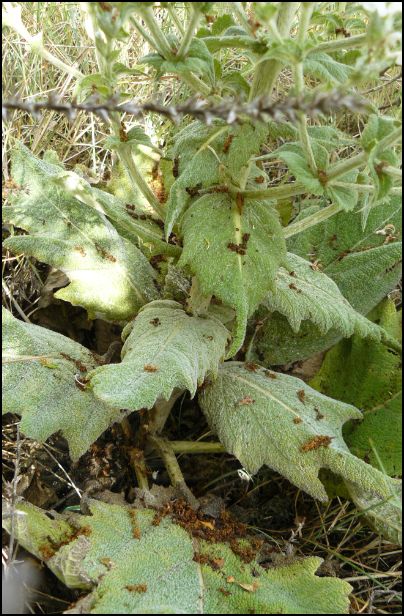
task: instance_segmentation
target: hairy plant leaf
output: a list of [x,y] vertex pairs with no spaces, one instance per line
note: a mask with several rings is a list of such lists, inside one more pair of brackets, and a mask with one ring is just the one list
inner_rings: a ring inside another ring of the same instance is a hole
[[274,290],[269,292],[263,303],[271,312],[276,311],[286,316],[293,330],[297,333],[303,320],[309,320],[316,324],[323,335],[333,328],[337,329],[345,337],[349,337],[355,332],[364,338],[380,339],[380,332],[377,326],[355,311],[341,293],[333,280],[323,273],[313,270],[310,262],[288,252],[287,259],[287,268],[283,267],[279,268],[276,278]]
[[166,60],[156,52],[143,57],[140,61],[140,63],[151,65],[156,69],[159,76],[166,73],[180,74],[178,75],[193,73],[208,80],[213,84],[214,78],[213,57],[202,39],[193,38],[185,58],[182,58]]
[[353,68],[336,60],[326,53],[320,52],[314,52],[309,54],[304,61],[304,70],[306,74],[314,76],[322,82],[325,82],[333,85],[346,84],[354,72]]
[[[377,206],[371,210],[366,231],[362,230],[361,211],[343,212],[289,239],[288,244],[289,251],[305,259],[309,259],[338,285],[341,292],[355,310],[366,315],[396,286],[401,276],[402,247],[398,240],[401,236],[401,199],[393,196],[388,202]],[[276,365],[304,359],[317,352],[325,350],[337,343],[342,336],[334,329],[322,336],[317,326],[308,321],[303,321],[297,334],[292,330],[285,317],[275,312],[269,315],[265,309],[260,309],[257,319],[264,322],[263,326],[257,333],[254,347],[256,356],[264,363]],[[318,207],[314,206],[305,210],[296,220],[302,220],[306,216],[317,211]]]
[[[282,146],[273,152],[273,158],[279,158],[285,162],[296,179],[303,184],[309,193],[320,196],[324,194],[324,188],[317,174],[314,174],[309,167],[303,148],[299,143],[289,143]],[[326,149],[317,142],[312,142],[312,149],[316,163],[319,169],[325,171],[328,165],[328,154]]]
[[285,256],[285,246],[277,212],[265,201],[246,200],[240,213],[240,203],[226,194],[204,195],[191,205],[184,216],[182,226],[184,248],[179,263],[182,267],[187,265],[197,277],[203,294],[207,295],[212,294],[229,306],[236,310],[237,320],[233,342],[228,354],[231,357],[239,348],[243,341],[248,317],[263,299],[267,291],[273,287],[276,273]]
[[[246,564],[224,543],[213,544],[194,538],[169,518],[162,518],[158,525],[152,524],[157,512],[145,509],[141,510],[92,500],[88,502],[92,516],[72,515],[68,518],[70,525],[60,515],[51,521],[43,511],[27,503],[18,505],[19,516],[14,521],[16,537],[20,544],[45,561],[48,567],[69,587],[92,591],[66,613],[132,614],[137,613],[210,613],[215,614],[240,613],[301,613],[348,613],[350,584],[334,578],[317,577],[315,573],[322,560],[318,558],[301,559],[265,570],[254,560]],[[10,521],[3,523],[10,532]]]
[[366,522],[377,532],[389,541],[398,545],[402,546],[402,485],[400,481],[385,477],[386,487],[390,488],[390,497],[384,500],[366,492],[358,486],[354,486],[349,482],[345,482],[351,499],[359,510],[363,512]]
[[132,317],[142,305],[157,296],[153,280],[153,270],[145,257],[133,244],[122,238],[102,213],[75,198],[73,187],[70,193],[63,186],[63,182],[77,182],[78,195],[84,182],[74,174],[65,174],[61,167],[35,158],[28,149],[19,144],[13,154],[13,177],[18,186],[16,193],[12,198],[12,205],[4,208],[4,219],[29,232],[29,235],[20,235],[8,238],[4,245],[15,253],[22,252],[63,271],[70,280],[70,284],[54,295],[58,298],[86,308],[91,318],[103,318],[113,320],[123,320]]
[[[342,209],[346,211],[353,211],[359,200],[359,192],[349,186],[340,186],[330,183],[325,190],[325,196],[329,198],[331,202],[337,204]],[[339,178],[339,183],[351,184],[355,184],[358,176],[358,171],[354,170],[345,174]]]
[[194,396],[198,385],[202,383],[208,373],[216,373],[219,361],[223,357],[229,332],[219,320],[212,316],[202,317],[189,316],[183,309],[182,305],[168,300],[158,300],[145,306],[123,334],[127,336],[122,352],[122,363],[97,368],[89,376],[95,395],[107,403],[133,410],[152,407],[157,399],[161,397],[168,399],[174,388],[188,389]]
[[348,420],[361,417],[361,413],[354,407],[324,396],[294,377],[269,371],[255,364],[236,362],[228,362],[221,367],[216,381],[206,386],[199,397],[200,404],[211,426],[228,452],[234,455],[250,473],[255,473],[265,464],[314,497],[323,501],[327,501],[327,494],[318,476],[320,469],[325,468],[361,487],[365,490],[385,498],[391,495],[382,481],[384,474],[353,455],[349,450],[342,437],[342,426]]
[[238,188],[242,182],[246,183],[250,168],[250,158],[259,151],[261,145],[267,134],[267,128],[263,122],[253,125],[246,123],[240,126],[231,127],[224,125],[216,125],[210,129],[195,122],[180,132],[172,151],[172,155],[178,163],[178,170],[179,176],[172,186],[167,204],[166,229],[166,238],[169,236],[176,221],[185,210],[192,200],[194,192],[199,189],[227,182]]
[[[356,406],[364,411],[361,423],[348,426],[344,432],[347,443],[353,453],[392,476],[402,475],[402,453],[401,448],[402,430],[401,397],[401,356],[374,340],[364,340],[355,335],[351,339],[342,341],[328,353],[319,372],[311,382],[312,386],[326,395]],[[370,316],[395,338],[401,339],[401,313],[397,313],[393,301],[385,300]]]
[[77,459],[87,451],[92,443],[114,422],[122,419],[126,415],[116,407],[112,407],[95,398],[86,383],[88,372],[98,365],[95,357],[83,346],[60,334],[35,325],[25,323],[13,317],[9,311],[3,309],[2,315],[3,327],[3,413],[14,413],[21,416],[21,429],[24,434],[41,442],[58,431],[67,439],[72,458]]

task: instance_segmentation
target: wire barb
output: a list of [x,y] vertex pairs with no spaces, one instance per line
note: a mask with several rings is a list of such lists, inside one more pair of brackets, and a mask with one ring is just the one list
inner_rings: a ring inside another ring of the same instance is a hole
[[114,113],[125,113],[135,117],[139,117],[146,113],[155,113],[166,117],[175,123],[179,122],[183,117],[188,115],[209,125],[216,119],[223,119],[229,124],[238,123],[248,118],[258,121],[265,121],[272,120],[278,123],[286,119],[295,122],[298,112],[303,112],[310,118],[320,115],[328,115],[338,111],[344,110],[356,113],[369,113],[371,110],[368,102],[358,95],[345,93],[338,90],[333,90],[325,93],[321,92],[311,96],[293,96],[280,100],[274,101],[267,97],[260,97],[250,102],[244,103],[231,100],[226,100],[218,104],[212,104],[205,100],[192,98],[176,106],[166,105],[151,101],[141,103],[135,100],[124,102],[119,102],[119,95],[102,102],[97,96],[92,96],[84,102],[79,103],[75,101],[67,102],[56,96],[52,96],[45,100],[22,100],[18,98],[12,98],[2,103],[2,112],[3,120],[7,120],[10,112],[14,110],[24,111],[36,117],[40,116],[41,112],[50,110],[65,114],[72,122],[80,111],[97,114],[103,121],[107,121],[110,115]]

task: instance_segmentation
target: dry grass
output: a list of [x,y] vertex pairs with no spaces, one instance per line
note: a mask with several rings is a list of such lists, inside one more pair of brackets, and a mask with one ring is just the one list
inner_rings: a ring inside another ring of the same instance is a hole
[[[268,471],[263,471],[249,484],[242,483],[237,474],[238,463],[225,456],[204,457],[203,471],[195,470],[194,458],[190,463],[184,455],[180,461],[186,478],[196,483],[191,487],[201,494],[206,491],[219,495],[241,515],[245,515],[251,527],[263,535],[282,552],[321,556],[324,560],[321,573],[345,578],[353,587],[351,613],[401,614],[401,563],[399,550],[363,526],[356,510],[346,501],[335,499],[325,506],[317,504],[279,477]],[[66,505],[78,503],[78,495],[85,484],[78,468],[72,465],[60,440],[55,438],[45,446],[22,437],[17,441],[17,423],[7,423],[3,431],[4,489],[11,496],[33,490],[43,506],[62,510]],[[72,124],[63,116],[52,112],[43,114],[39,120],[21,112],[15,112],[11,120],[3,126],[3,196],[7,199],[7,182],[9,178],[9,155],[15,139],[20,139],[38,155],[48,148],[56,150],[61,160],[70,168],[79,162],[96,178],[101,177],[110,160],[103,147],[105,127],[98,118],[81,112]],[[76,64],[85,75],[97,71],[93,46],[86,33],[79,3],[30,2],[21,4],[23,20],[31,34],[43,30],[45,46],[64,62]],[[75,82],[34,54],[13,31],[6,29],[3,33],[3,94],[5,98],[17,94],[22,98],[46,96],[53,92],[73,98]],[[35,312],[46,270],[34,260],[5,253],[3,261],[3,303],[15,314],[28,321]],[[146,75],[126,77],[121,86],[124,91],[145,100],[158,94],[166,103],[180,100],[184,95],[176,78],[167,78],[156,84]],[[68,593],[48,575],[43,586],[29,599],[28,610],[34,613],[61,613],[75,596]],[[395,113],[402,86],[394,70],[370,94],[378,107]],[[124,61],[131,66],[150,49],[134,33],[125,48]],[[2,553],[6,566],[16,558],[15,545],[7,539]],[[153,126],[160,141],[171,129],[167,120],[158,119]],[[122,473],[121,462],[115,459],[111,464],[113,478],[125,485],[127,479]],[[207,427],[191,428],[185,422],[182,438],[198,438]],[[359,133],[360,125],[345,117],[343,128],[355,136]],[[177,403],[177,414],[173,420],[184,426],[181,403]],[[227,56],[224,61],[238,69],[242,66],[235,57]],[[280,83],[287,89],[290,84],[290,74],[286,71]],[[103,448],[114,438],[110,431],[101,439]],[[145,119],[146,130],[152,129],[150,119]],[[95,450],[88,455],[88,462],[96,458]],[[147,460],[152,468],[156,460]]]

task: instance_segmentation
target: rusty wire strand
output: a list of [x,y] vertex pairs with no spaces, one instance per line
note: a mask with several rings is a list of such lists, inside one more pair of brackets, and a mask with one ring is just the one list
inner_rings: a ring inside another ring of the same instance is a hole
[[22,100],[18,98],[10,98],[2,103],[2,110],[3,120],[8,120],[10,112],[14,110],[24,111],[36,117],[40,117],[41,112],[52,110],[66,115],[71,122],[80,111],[94,113],[104,121],[108,121],[110,115],[117,112],[139,117],[146,113],[155,113],[166,117],[175,123],[179,122],[183,117],[188,115],[209,125],[216,119],[221,119],[230,124],[240,122],[248,118],[258,121],[265,121],[272,120],[276,122],[287,120],[295,121],[297,112],[303,112],[309,117],[315,117],[319,115],[327,115],[340,111],[349,111],[355,113],[370,113],[370,105],[363,97],[335,90],[325,93],[317,93],[313,96],[291,97],[275,101],[266,97],[261,97],[246,103],[229,100],[224,101],[218,104],[212,104],[205,100],[192,98],[178,105],[165,105],[157,102],[147,101],[142,103],[135,100],[124,102],[119,102],[119,96],[114,96],[106,101],[101,101],[97,96],[92,96],[84,102],[64,101],[58,97],[52,96],[45,100]]

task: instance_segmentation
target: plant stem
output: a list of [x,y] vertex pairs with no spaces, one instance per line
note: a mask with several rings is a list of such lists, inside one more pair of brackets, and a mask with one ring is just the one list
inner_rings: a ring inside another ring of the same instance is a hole
[[233,5],[233,10],[237,17],[239,22],[244,29],[248,32],[251,33],[251,26],[248,19],[243,6],[241,2],[234,2]]
[[143,19],[152,35],[155,42],[158,46],[159,52],[166,59],[172,58],[173,54],[169,44],[157,21],[156,20],[151,6],[148,7],[145,7],[142,11],[142,15]]
[[[297,113],[300,137],[306,160],[313,174],[316,175],[318,171],[308,131],[307,118],[304,112]],[[315,3],[311,2],[303,2],[301,5],[301,11],[299,29],[297,39],[298,45],[303,46],[309,26]],[[304,80],[304,75],[303,60],[301,60],[294,66],[294,72],[296,92],[298,96],[303,96],[305,87]]]
[[[368,153],[364,151],[351,158],[348,158],[338,162],[327,172],[328,179],[334,179],[350,171],[366,164],[368,159]],[[402,138],[402,130],[400,126],[381,140],[376,146],[378,151],[383,151],[393,145]]]
[[[360,184],[345,182],[339,182],[337,181],[330,184],[330,186],[333,186],[352,190],[356,190],[357,192],[361,192],[370,193],[375,191],[375,186],[368,184]],[[390,189],[389,193],[398,195],[402,193],[402,187],[395,187]]]
[[160,433],[164,427],[164,426],[175,403],[179,397],[183,393],[183,389],[175,389],[169,399],[170,400],[158,400],[155,404],[153,408],[150,412],[150,420],[148,423],[148,430],[150,434]]
[[368,156],[366,152],[362,152],[351,158],[344,159],[340,161],[331,167],[327,172],[327,176],[328,180],[334,179],[366,164]]
[[284,229],[284,235],[285,239],[293,236],[306,230],[311,227],[316,225],[324,221],[338,213],[343,210],[340,206],[336,204],[332,204],[320,210],[300,221],[293,223]]
[[207,97],[211,94],[211,88],[197,76],[190,72],[188,73],[183,73],[181,76],[181,80],[197,93]]
[[[122,147],[118,147],[117,150],[119,156],[131,180],[139,189],[147,200],[154,211],[163,221],[165,216],[164,211],[156,197],[140,172],[137,168],[133,158],[132,153],[124,143]],[[119,130],[117,135],[119,137]]]
[[170,445],[174,453],[179,454],[214,454],[225,453],[226,451],[222,444],[218,442],[203,442],[181,441],[170,441]]
[[127,452],[130,464],[136,476],[137,482],[140,488],[148,490],[149,488],[146,465],[144,459],[144,455],[142,450],[135,447],[136,440],[136,436],[133,431],[128,418],[126,418],[121,421],[121,427],[125,440],[127,448]]
[[171,18],[173,22],[176,26],[181,35],[184,35],[185,30],[180,20],[177,15],[175,8],[172,3],[168,3],[167,6],[167,11]]
[[236,35],[223,37],[217,36],[208,36],[203,39],[209,50],[209,51],[214,52],[224,48],[229,48],[248,49],[257,53],[265,52],[266,48],[265,44],[258,41],[251,37]]
[[2,4],[5,8],[3,15],[3,26],[7,26],[13,29],[29,46],[31,50],[39,55],[45,60],[63,72],[76,78],[80,79],[84,77],[83,73],[74,66],[67,64],[55,56],[43,46],[42,35],[31,35],[23,23],[21,17],[21,6],[13,6],[12,3],[6,2]]
[[146,40],[149,45],[153,48],[161,55],[163,55],[162,51],[159,47],[159,46],[156,42],[146,30],[142,25],[142,24],[137,21],[134,16],[131,16],[131,21],[133,25],[140,35]]
[[[257,97],[265,94],[270,96],[276,79],[282,69],[283,63],[277,60],[270,59],[259,63],[255,72],[251,88],[249,100],[253,100]],[[277,23],[279,32],[282,37],[286,37],[289,33],[300,2],[282,2],[280,8]]]
[[367,38],[367,34],[359,34],[361,35],[352,36],[348,38],[339,39],[332,41],[328,41],[319,44],[311,49],[307,52],[308,54],[321,52],[332,53],[336,51],[361,47],[366,44]]
[[245,198],[254,198],[261,199],[259,198],[274,199],[285,199],[289,197],[303,194],[308,191],[302,183],[295,182],[278,186],[268,187],[268,189],[247,191],[241,192]]
[[162,458],[171,482],[174,488],[178,489],[188,501],[192,507],[197,508],[199,503],[187,486],[174,452],[169,441],[160,437],[154,436],[150,436],[148,442],[157,449]]
[[192,6],[192,12],[191,17],[187,25],[187,27],[179,49],[177,53],[177,58],[184,58],[188,51],[191,44],[195,29],[197,28],[200,18],[200,10],[195,10]]

